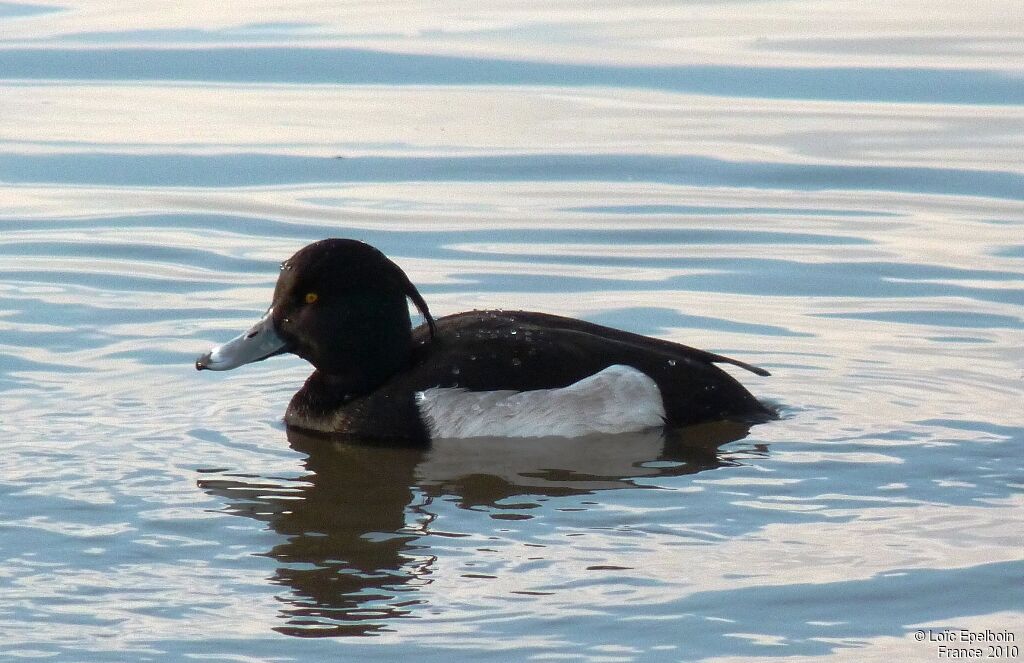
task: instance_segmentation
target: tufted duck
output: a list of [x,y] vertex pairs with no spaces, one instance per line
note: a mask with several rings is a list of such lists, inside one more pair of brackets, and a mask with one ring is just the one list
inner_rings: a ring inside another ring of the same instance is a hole
[[[715,420],[764,421],[775,414],[714,363],[729,363],[763,376],[769,372],[736,360],[686,346],[570,318],[534,312],[472,311],[433,319],[423,298],[402,270],[377,249],[352,239],[326,239],[306,246],[282,264],[270,309],[256,325],[236,338],[211,350],[196,361],[196,369],[227,370],[289,351],[308,360],[316,369],[290,402],[284,418],[289,427],[375,439],[420,442],[435,438],[573,436],[640,431],[665,425],[680,426]],[[412,329],[406,298],[411,299],[426,321]]]

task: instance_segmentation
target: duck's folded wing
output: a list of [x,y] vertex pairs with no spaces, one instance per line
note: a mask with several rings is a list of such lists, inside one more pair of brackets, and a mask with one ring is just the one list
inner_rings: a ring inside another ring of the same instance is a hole
[[760,376],[770,376],[768,370],[735,359],[666,340],[649,337],[634,333],[576,319],[539,313],[526,313],[524,319],[532,318],[539,329],[551,329],[555,328],[575,331],[626,344],[641,349],[645,349],[705,363],[725,363],[737,366]]

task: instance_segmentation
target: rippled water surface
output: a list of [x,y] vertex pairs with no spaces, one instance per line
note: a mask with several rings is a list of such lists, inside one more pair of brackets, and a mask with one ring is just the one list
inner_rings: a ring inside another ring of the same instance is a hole
[[[938,660],[944,632],[1000,634],[1018,649],[983,649],[988,660],[1014,660],[1024,643],[1024,416],[1024,45],[1017,2],[770,2],[544,4],[522,3],[263,4],[220,11],[204,3],[0,4],[0,656],[74,661],[541,660]],[[280,415],[310,368],[295,357],[277,358],[223,375],[194,372],[195,355],[239,332],[267,307],[279,262],[310,240],[344,235],[374,243],[406,269],[437,315],[486,306],[563,313],[701,347],[769,368],[771,378],[736,373],[754,393],[780,407],[782,420],[749,428],[717,423],[679,432],[578,440],[474,440],[410,450],[327,443],[285,431]]]

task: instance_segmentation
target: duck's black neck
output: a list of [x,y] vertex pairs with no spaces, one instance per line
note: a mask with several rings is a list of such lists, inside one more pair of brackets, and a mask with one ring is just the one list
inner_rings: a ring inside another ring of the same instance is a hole
[[321,406],[326,410],[372,392],[408,366],[412,353],[411,321],[404,296],[389,298],[353,295],[348,300],[344,319],[332,321],[334,329],[316,350],[315,371],[305,385],[307,403]]

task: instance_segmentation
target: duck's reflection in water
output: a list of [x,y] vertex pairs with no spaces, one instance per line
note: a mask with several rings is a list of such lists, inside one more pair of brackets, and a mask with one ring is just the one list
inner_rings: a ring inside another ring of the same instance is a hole
[[[297,479],[261,478],[224,474],[198,481],[203,490],[226,499],[228,512],[268,522],[285,540],[265,554],[281,562],[272,580],[294,591],[281,597],[286,624],[277,629],[285,634],[307,637],[366,635],[391,628],[388,623],[412,613],[422,586],[430,583],[434,556],[423,535],[444,533],[435,526],[430,502],[442,496],[467,509],[509,509],[499,504],[509,498],[581,495],[604,490],[638,488],[636,479],[685,475],[734,463],[719,447],[747,436],[749,425],[722,422],[673,431],[575,439],[553,438],[441,440],[426,448],[396,448],[316,437],[290,430],[287,437],[292,447],[306,455],[308,474]],[[766,452],[757,446],[744,451]]]

